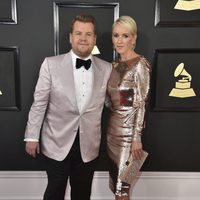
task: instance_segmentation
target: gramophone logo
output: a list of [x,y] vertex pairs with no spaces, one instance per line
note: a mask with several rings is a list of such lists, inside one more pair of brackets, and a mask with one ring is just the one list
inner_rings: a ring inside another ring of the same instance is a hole
[[178,0],[178,1],[175,6],[174,9],[182,10],[186,11],[190,11],[200,9],[200,0]]
[[97,46],[95,45],[91,53],[92,55],[96,55],[101,53],[100,52]]
[[190,74],[184,69],[184,63],[180,63],[176,68],[174,73],[174,77],[180,77],[180,78],[175,84],[175,88],[172,89],[169,95],[169,96],[173,97],[182,98],[186,98],[196,96],[195,92],[194,91],[192,87],[191,89],[191,82],[192,78]]

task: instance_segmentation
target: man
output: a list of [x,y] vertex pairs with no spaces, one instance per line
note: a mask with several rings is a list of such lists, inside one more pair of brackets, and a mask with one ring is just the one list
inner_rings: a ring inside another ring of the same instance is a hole
[[[41,151],[45,161],[48,180],[48,184],[44,196],[44,200],[64,200],[65,193],[68,177],[70,182],[71,190],[71,200],[90,200],[91,187],[96,161],[99,151],[101,132],[101,115],[105,98],[106,88],[111,71],[111,64],[96,57],[91,55],[91,51],[96,43],[96,26],[95,19],[89,15],[78,15],[72,22],[70,34],[70,41],[72,50],[66,54],[50,57],[45,59],[41,67],[39,78],[36,87],[34,95],[34,101],[30,111],[25,134],[26,148],[26,152],[34,157],[40,152],[39,146],[40,134],[41,129]],[[84,61],[86,64],[85,68],[83,67]],[[84,59],[85,61],[79,60]]]

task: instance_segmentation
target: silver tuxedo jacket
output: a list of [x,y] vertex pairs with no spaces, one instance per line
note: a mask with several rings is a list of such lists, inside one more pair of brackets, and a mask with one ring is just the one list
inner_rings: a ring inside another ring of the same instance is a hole
[[92,55],[93,78],[94,76],[93,89],[89,102],[80,114],[76,100],[74,80],[73,74],[72,59],[70,53],[61,55],[45,58],[40,70],[38,81],[34,93],[34,100],[30,110],[25,134],[25,138],[41,139],[41,150],[43,154],[50,158],[60,161],[66,157],[70,150],[75,138],[78,128],[80,132],[80,146],[82,158],[85,163],[94,159],[98,156],[101,136],[101,115],[104,103],[107,84],[112,69],[111,64]]

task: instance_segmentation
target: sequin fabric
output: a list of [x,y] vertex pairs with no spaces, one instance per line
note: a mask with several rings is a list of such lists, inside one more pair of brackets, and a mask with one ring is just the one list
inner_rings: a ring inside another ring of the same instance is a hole
[[110,188],[116,195],[123,196],[127,196],[129,191],[130,185],[121,181],[118,177],[123,165],[126,161],[130,154],[131,146],[133,141],[140,141],[143,128],[144,128],[144,120],[146,108],[146,103],[149,91],[150,83],[150,66],[147,60],[143,56],[139,56],[126,62],[119,62],[113,63],[113,68],[110,79],[108,83],[107,96],[107,103],[111,110],[110,119],[108,124],[107,137],[107,147],[110,164],[109,174],[110,174],[109,184]]

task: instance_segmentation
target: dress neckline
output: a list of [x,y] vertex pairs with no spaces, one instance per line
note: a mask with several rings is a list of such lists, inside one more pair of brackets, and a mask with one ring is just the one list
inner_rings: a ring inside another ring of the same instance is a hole
[[141,55],[137,55],[137,56],[128,60],[124,61],[119,61],[118,64],[119,62],[119,66],[120,64],[123,65],[125,64],[128,68],[126,69],[131,69],[135,63],[136,63],[141,59]]
[[141,56],[142,55],[138,55],[134,57],[127,60],[121,61],[122,60],[118,60],[119,63],[131,63],[136,60],[138,60]]

